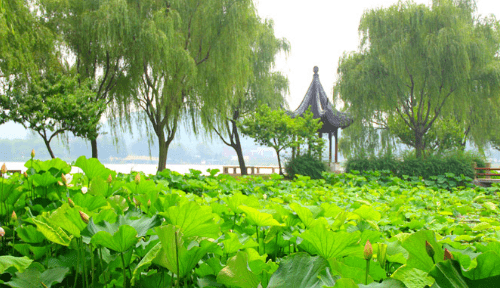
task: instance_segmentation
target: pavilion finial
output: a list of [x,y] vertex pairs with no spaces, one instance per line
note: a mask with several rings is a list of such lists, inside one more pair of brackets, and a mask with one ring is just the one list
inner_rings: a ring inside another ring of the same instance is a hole
[[320,69],[316,66],[314,66],[313,70],[315,75],[317,75],[319,70]]

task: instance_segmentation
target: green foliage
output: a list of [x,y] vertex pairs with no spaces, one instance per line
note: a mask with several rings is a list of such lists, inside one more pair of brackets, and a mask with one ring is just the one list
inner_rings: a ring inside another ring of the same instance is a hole
[[[498,90],[500,86],[498,47],[500,40],[499,23],[494,17],[484,18],[476,16],[475,1],[444,1],[433,1],[431,7],[409,1],[401,1],[389,8],[376,8],[365,12],[360,22],[361,39],[358,51],[344,54],[339,63],[339,76],[334,92],[346,105],[355,121],[345,134],[359,134],[361,130],[385,129],[394,133],[382,135],[387,139],[395,136],[415,148],[417,158],[421,158],[426,147],[432,147],[436,141],[444,148],[464,138],[482,146],[490,136],[489,129],[497,131],[495,127],[489,128],[491,119],[498,119]],[[367,138],[349,137],[355,142],[364,142]],[[444,131],[436,126],[447,127]]]
[[76,136],[88,138],[95,137],[96,129],[100,120],[100,115],[103,110],[102,101],[92,102],[93,93],[87,84],[80,85],[76,77],[62,73],[48,73],[40,79],[34,78],[27,83],[28,88],[18,86],[10,90],[4,95],[0,95],[0,124],[9,121],[13,121],[22,125],[27,129],[31,129],[42,137],[52,158],[56,158],[50,147],[50,143],[57,135],[67,132],[71,132]]
[[322,178],[322,174],[326,169],[325,164],[321,161],[308,155],[300,155],[291,160],[287,162],[285,166],[285,170],[288,176],[293,179],[297,175],[309,176],[312,179],[318,179]]
[[296,128],[291,124],[292,120],[283,110],[272,110],[266,105],[262,105],[257,108],[255,116],[252,118],[246,118],[241,123],[241,133],[255,139],[254,140],[257,144],[273,148],[276,152],[278,159],[280,174],[282,174],[281,167],[282,167],[280,154],[284,149],[289,148],[294,141],[293,136]]
[[[314,180],[306,177],[284,182],[282,178],[241,177],[237,179],[211,171],[206,175],[194,170],[184,176],[165,169],[156,175],[128,174],[114,174],[103,193],[90,194],[92,182],[100,180],[99,163],[81,157],[78,161],[89,175],[77,174],[64,186],[48,182],[32,185],[35,179],[56,175],[69,167],[56,160],[43,162],[29,161],[25,166],[32,167],[27,176],[15,174],[1,181],[0,186],[19,193],[14,201],[2,201],[0,217],[3,236],[0,242],[0,272],[3,284],[13,287],[71,287],[103,287],[112,283],[119,287],[155,287],[159,286],[186,287],[323,287],[421,287],[428,285],[443,287],[464,283],[469,287],[487,287],[498,281],[500,270],[498,231],[499,197],[489,189],[450,185],[456,178],[450,174],[432,180],[410,177],[405,181],[385,171],[337,174],[323,173],[324,179]],[[372,258],[366,262],[363,242],[373,244]],[[16,211],[18,220],[9,219],[12,211]],[[451,255],[455,260],[444,260],[444,255]],[[468,183],[473,179],[459,178]]]
[[384,155],[380,157],[374,157],[352,158],[347,160],[346,167],[346,171],[354,171],[352,170],[363,171],[388,170],[398,177],[409,176],[423,177],[424,179],[429,180],[438,175],[444,175],[453,174],[457,176],[462,175],[469,178],[474,178],[473,162],[477,163],[477,167],[484,167],[485,165],[483,158],[474,153],[457,151],[444,154],[445,155],[437,154],[428,156],[424,159],[418,159],[413,153],[406,154],[402,160],[397,159],[391,155]]

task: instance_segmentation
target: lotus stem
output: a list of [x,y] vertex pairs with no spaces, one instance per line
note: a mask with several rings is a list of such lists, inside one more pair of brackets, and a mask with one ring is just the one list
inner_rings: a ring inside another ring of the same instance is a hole
[[176,256],[177,276],[177,280],[176,287],[180,287],[180,271],[179,264],[178,247],[178,232],[176,229],[175,234],[175,238]]
[[366,264],[365,279],[365,285],[368,285],[369,267],[370,269],[370,260],[366,260]]
[[123,252],[120,252],[121,259],[122,263],[122,267],[123,277],[124,278],[123,283],[123,287],[125,288],[127,287],[125,267],[125,263],[124,259]]

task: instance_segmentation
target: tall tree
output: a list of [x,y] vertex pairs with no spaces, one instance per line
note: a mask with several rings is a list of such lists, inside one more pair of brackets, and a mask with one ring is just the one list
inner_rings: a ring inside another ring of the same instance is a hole
[[99,122],[100,109],[103,109],[101,103],[92,101],[94,96],[90,84],[80,85],[74,76],[50,72],[38,78],[29,80],[27,90],[21,85],[0,96],[0,125],[10,120],[20,124],[25,128],[32,130],[41,136],[51,157],[55,158],[50,143],[57,136],[66,132],[71,132],[76,136],[87,138],[92,137]]
[[292,122],[299,119],[293,119],[284,111],[280,109],[272,110],[266,105],[261,105],[256,110],[254,117],[243,119],[240,125],[241,131],[243,134],[253,138],[257,144],[267,146],[273,148],[275,151],[277,156],[280,174],[283,175],[282,168],[281,157],[280,155],[282,151],[293,146],[296,138],[297,138],[294,132],[296,132],[297,128]]
[[[141,1],[141,5],[135,5],[128,10],[136,19],[134,23],[138,23],[133,36],[136,40],[132,49],[135,53],[130,55],[130,67],[129,74],[133,75],[138,88],[131,96],[136,104],[144,113],[144,119],[152,129],[159,141],[159,154],[158,171],[165,169],[168,149],[174,138],[181,120],[191,121],[194,131],[198,131],[199,116],[201,109],[213,110],[217,107],[225,109],[224,100],[231,92],[238,93],[244,88],[250,72],[251,43],[254,38],[258,21],[252,0],[221,0],[157,1]],[[126,110],[125,97],[121,109]]]
[[[208,131],[212,131],[222,140],[224,144],[234,149],[237,155],[241,173],[243,175],[247,175],[247,171],[243,154],[237,123],[242,119],[254,114],[258,106],[262,104],[267,104],[272,110],[286,105],[284,95],[288,90],[288,79],[279,72],[273,71],[276,57],[278,53],[283,52],[287,53],[291,47],[286,39],[279,39],[275,37],[273,23],[271,20],[266,20],[259,24],[258,34],[253,43],[251,43],[252,51],[250,62],[252,65],[252,69],[248,79],[244,90],[240,90],[238,94],[224,95],[224,110],[217,107],[211,111],[204,109],[203,114],[204,124]],[[222,113],[226,110],[226,114]]]
[[[399,117],[398,123],[403,123],[410,130],[417,157],[421,157],[425,147],[425,136],[440,118],[446,121],[456,120],[463,130],[475,121],[488,121],[472,116],[480,111],[471,108],[482,102],[486,102],[498,97],[500,85],[499,38],[499,24],[493,17],[481,18],[475,15],[475,2],[468,0],[434,0],[431,7],[410,2],[401,2],[386,9],[381,8],[368,11],[362,17],[359,29],[361,34],[360,51],[343,55],[340,61],[338,71],[339,76],[336,85],[336,93],[349,109],[352,115],[365,127],[390,128],[389,117]],[[480,135],[476,133],[476,142]]]
[[[105,108],[113,102],[115,94],[123,90],[130,89],[127,76],[124,72],[128,67],[125,56],[136,51],[129,50],[134,45],[129,44],[135,40],[132,31],[136,28],[134,20],[129,13],[129,5],[140,5],[140,1],[128,1],[124,0],[112,1],[88,0],[84,1],[78,0],[41,0],[48,22],[54,30],[61,38],[60,46],[67,49],[68,57],[75,56],[76,70],[80,78],[80,83],[91,81],[94,84],[92,88],[95,96],[91,99],[94,103],[102,102]],[[98,153],[97,149],[98,125],[95,130],[90,139],[93,158],[98,158]],[[107,109],[100,109],[98,117],[102,117]]]

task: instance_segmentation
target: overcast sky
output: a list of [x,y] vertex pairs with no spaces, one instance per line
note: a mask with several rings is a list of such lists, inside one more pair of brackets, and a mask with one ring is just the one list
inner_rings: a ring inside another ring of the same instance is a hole
[[[295,110],[303,98],[312,80],[314,65],[319,67],[320,80],[331,101],[333,87],[336,77],[336,72],[339,59],[344,52],[356,50],[359,44],[358,27],[361,16],[365,10],[380,7],[387,7],[397,3],[397,0],[309,0],[305,1],[293,0],[255,0],[259,15],[263,18],[273,19],[275,26],[275,36],[287,38],[291,45],[291,51],[287,57],[280,56],[277,62],[276,69],[288,76],[290,83],[290,93],[287,97],[290,109]],[[22,126],[11,123],[0,125],[0,138],[25,138],[26,132]],[[500,0],[477,0],[478,12],[483,15],[493,14],[500,19]],[[417,3],[430,4],[430,0],[416,0]]]
[[[290,109],[294,110],[298,107],[306,92],[312,80],[314,66],[318,66],[320,79],[324,89],[331,101],[333,87],[336,77],[339,59],[345,51],[356,51],[359,44],[358,29],[360,19],[365,10],[381,7],[388,7],[395,4],[398,0],[310,0],[306,1],[290,0],[254,0],[260,17],[273,19],[275,26],[275,36],[287,38],[291,45],[291,51],[286,59],[282,55],[278,60],[276,69],[287,75],[290,82],[290,93],[287,97]],[[478,13],[482,15],[494,14],[500,20],[500,0],[477,0]],[[425,0],[415,0],[416,3],[429,4],[433,1]]]

